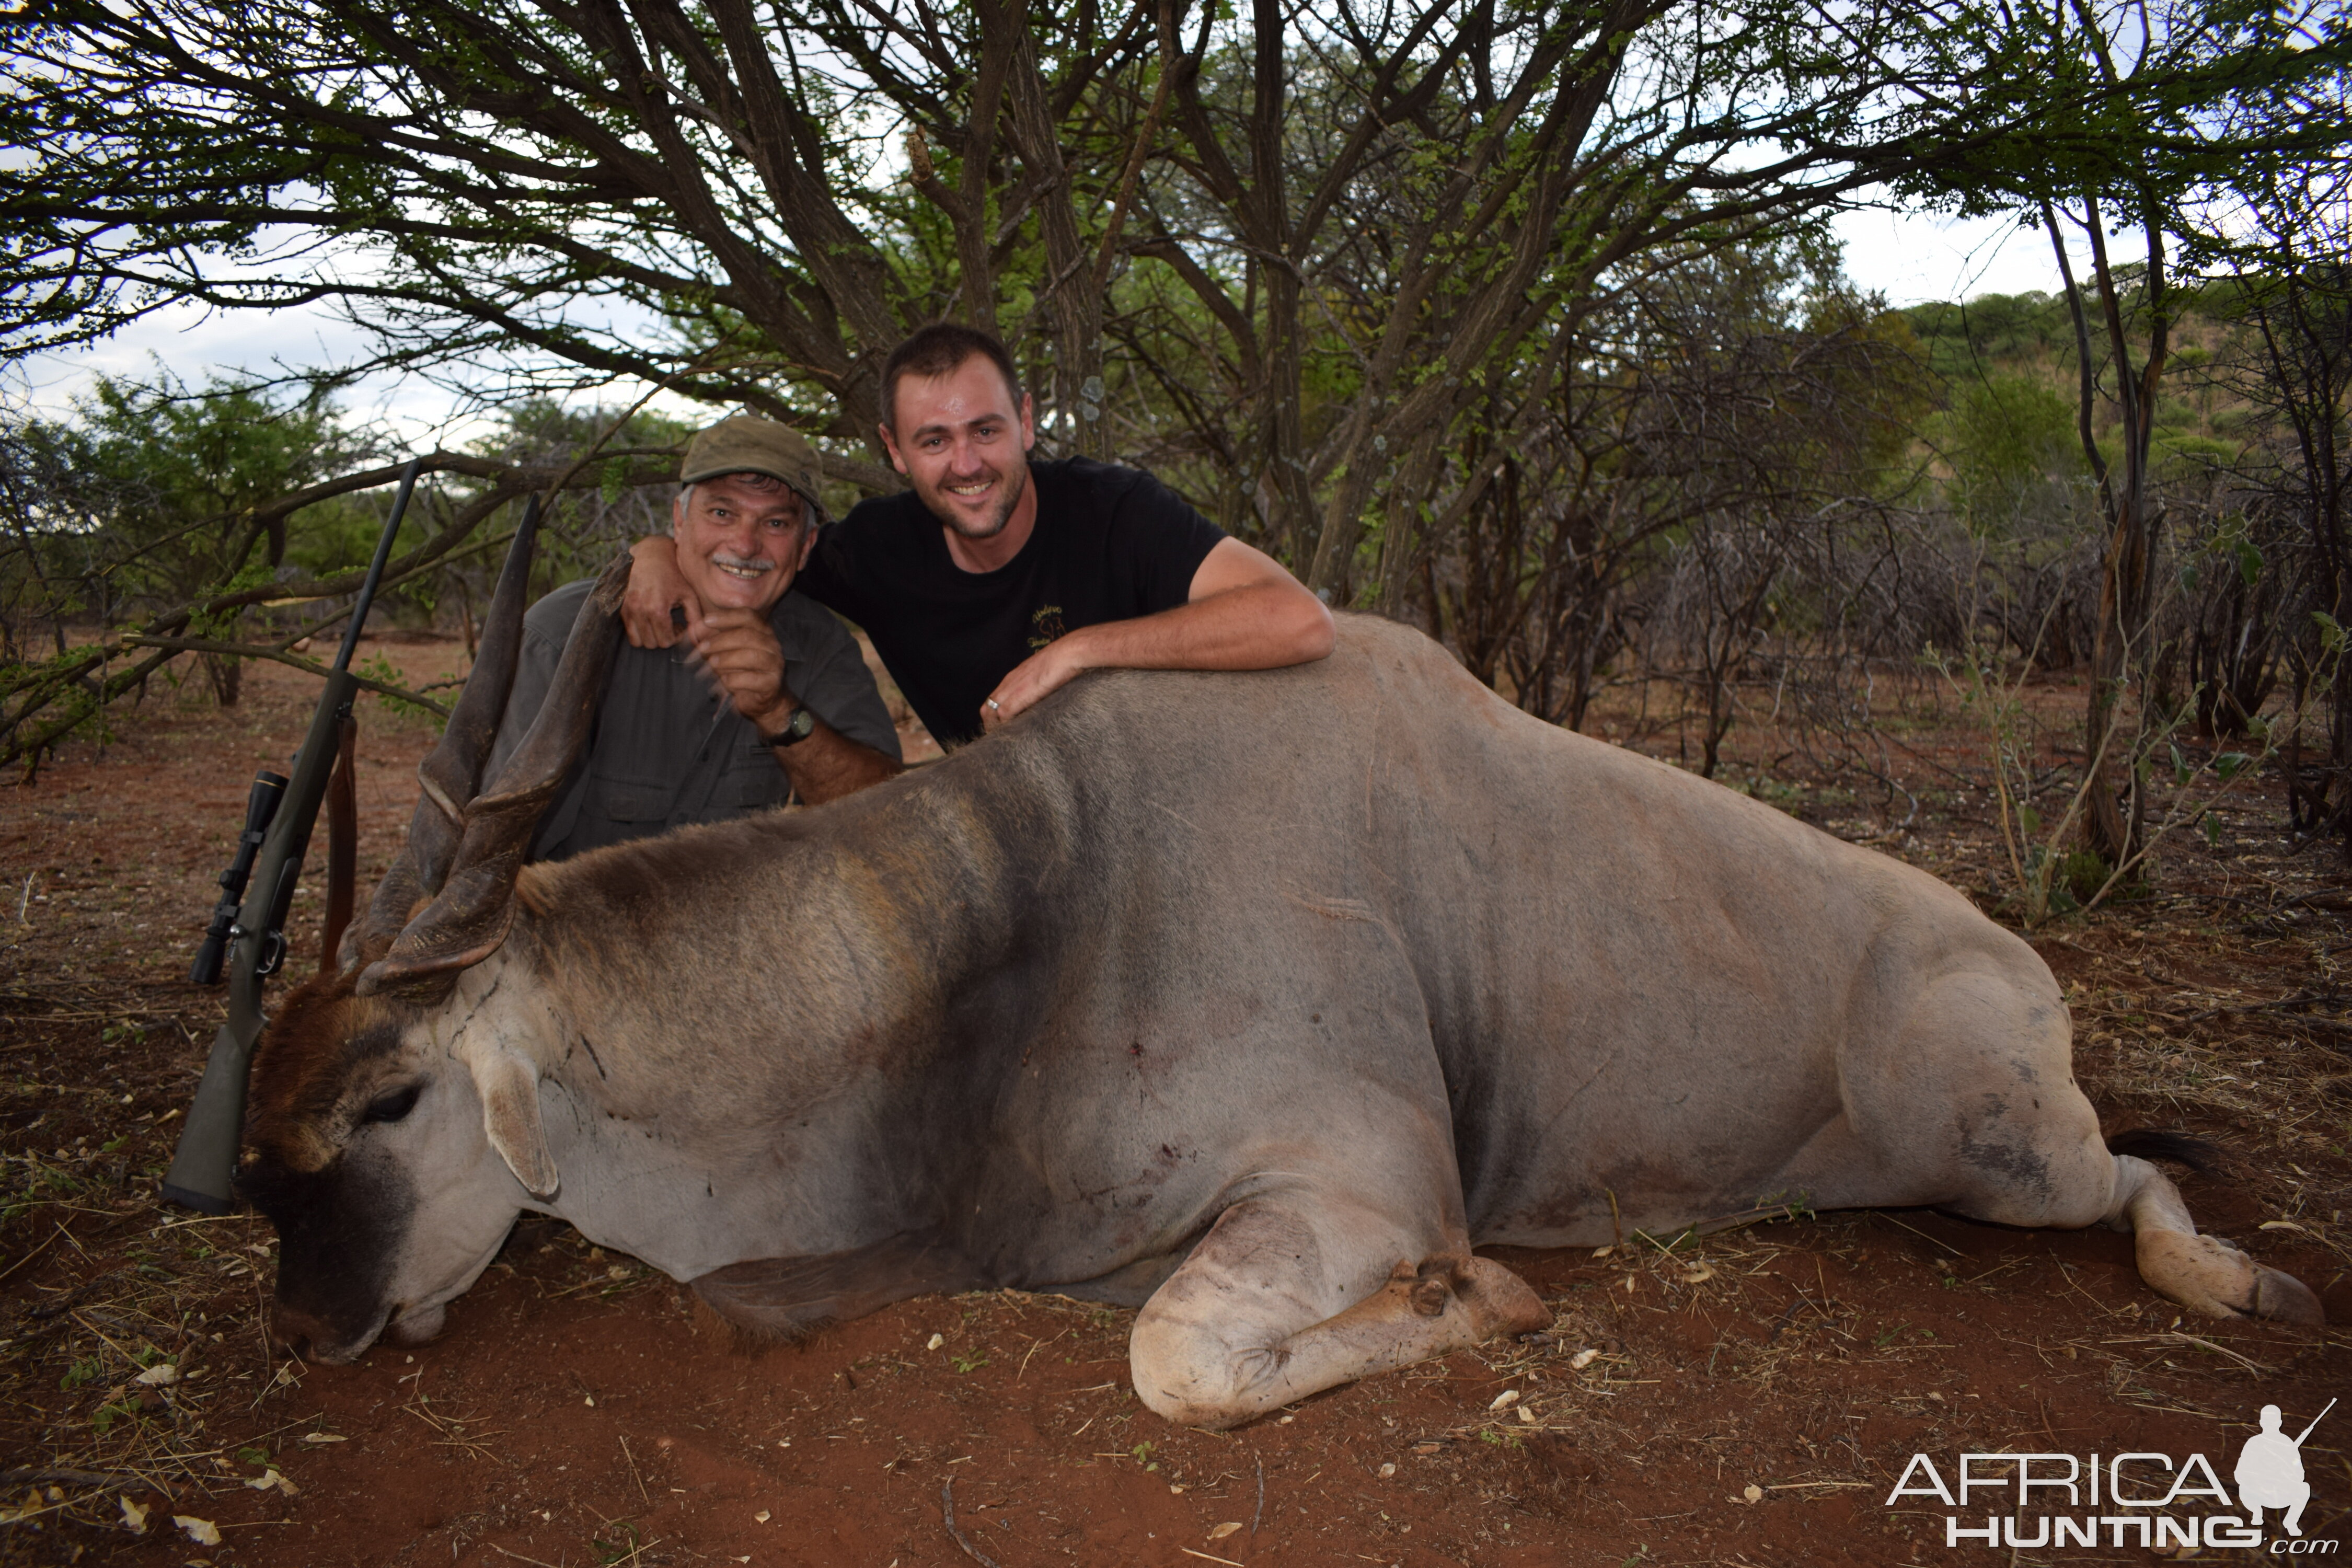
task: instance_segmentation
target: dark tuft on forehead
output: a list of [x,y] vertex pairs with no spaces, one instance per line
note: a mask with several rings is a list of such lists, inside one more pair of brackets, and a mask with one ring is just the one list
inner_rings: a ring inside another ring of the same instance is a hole
[[409,1009],[402,1003],[354,995],[355,973],[318,975],[289,995],[262,1038],[253,1064],[247,1133],[257,1147],[299,1136],[331,1115],[356,1070],[368,1060],[396,1049]]

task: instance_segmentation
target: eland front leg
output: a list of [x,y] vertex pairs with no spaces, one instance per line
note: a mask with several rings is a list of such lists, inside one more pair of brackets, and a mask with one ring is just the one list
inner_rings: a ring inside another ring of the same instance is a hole
[[1500,1333],[1531,1331],[1549,1326],[1552,1316],[1527,1284],[1501,1265],[1471,1256],[1465,1233],[1432,1237],[1358,1203],[1286,1195],[1249,1199],[1225,1211],[1187,1259],[1142,1308],[1131,1338],[1130,1366],[1138,1395],[1147,1406],[1177,1425],[1231,1427],[1326,1388],[1466,1348]]

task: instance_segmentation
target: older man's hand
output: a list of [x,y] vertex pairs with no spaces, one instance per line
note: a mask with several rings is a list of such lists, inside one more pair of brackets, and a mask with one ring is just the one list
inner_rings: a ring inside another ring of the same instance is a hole
[[767,732],[781,725],[798,703],[786,683],[784,655],[765,614],[745,609],[720,609],[696,616],[688,634],[693,658],[718,691],[730,701],[738,712]]

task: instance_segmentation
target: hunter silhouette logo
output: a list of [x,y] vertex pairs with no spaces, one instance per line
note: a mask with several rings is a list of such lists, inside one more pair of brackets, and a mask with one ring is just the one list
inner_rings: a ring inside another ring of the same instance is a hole
[[2260,1412],[2260,1430],[2243,1445],[2233,1473],[2242,1506],[2247,1510],[2249,1526],[2260,1528],[2263,1509],[2285,1510],[2281,1524],[2291,1537],[2301,1537],[2300,1519],[2312,1493],[2300,1457],[2302,1444],[2337,1401],[2331,1399],[2327,1407],[2294,1439],[2285,1438],[2281,1429],[2283,1414],[2277,1405],[2265,1405]]
[[[2262,1548],[2264,1510],[2278,1510],[2284,1536],[2269,1542],[2265,1555],[2295,1556],[2333,1552],[2336,1542],[2304,1539],[2300,1521],[2313,1492],[2302,1462],[2302,1445],[2336,1403],[2333,1400],[2297,1436],[2284,1434],[2281,1407],[2265,1405],[2259,1413],[2258,1430],[2242,1444],[2232,1475],[2243,1517],[2225,1512],[2232,1499],[2206,1455],[2193,1452],[2181,1460],[2151,1450],[2081,1456],[2051,1452],[1962,1453],[1950,1486],[1927,1455],[1914,1453],[1884,1506],[1895,1509],[1904,1498],[1933,1498],[1954,1511],[1945,1517],[1945,1545],[2035,1550],[2140,1547],[2185,1554],[2200,1549]],[[1983,1503],[1971,1493],[1993,1491],[2000,1511],[1982,1514],[1980,1525],[1963,1511]]]

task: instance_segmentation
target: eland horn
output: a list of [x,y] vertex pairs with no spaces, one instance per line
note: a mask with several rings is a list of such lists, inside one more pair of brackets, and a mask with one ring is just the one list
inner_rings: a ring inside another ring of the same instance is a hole
[[523,620],[541,500],[535,492],[529,500],[504,561],[477,646],[473,667],[440,740],[419,766],[420,794],[405,842],[379,884],[362,918],[351,927],[337,956],[345,973],[382,958],[422,904],[440,891],[463,831],[465,809],[476,794],[509,695],[523,638]]
[[458,972],[488,957],[503,942],[512,923],[515,884],[544,809],[564,781],[586,741],[621,636],[619,610],[630,571],[625,553],[608,565],[580,610],[541,709],[527,736],[496,775],[465,808],[463,835],[447,874],[430,905],[408,921],[387,952],[364,970],[356,987],[362,995],[386,993],[426,1002],[446,994]]

